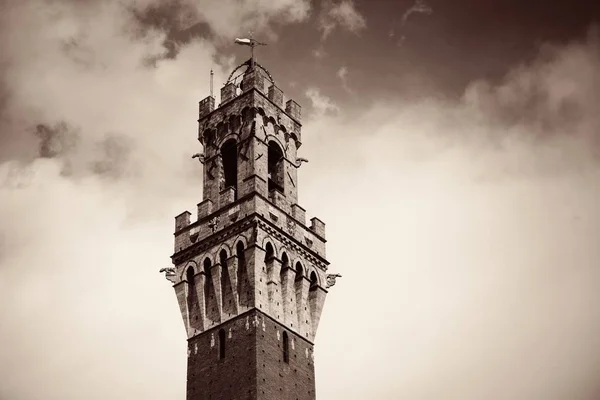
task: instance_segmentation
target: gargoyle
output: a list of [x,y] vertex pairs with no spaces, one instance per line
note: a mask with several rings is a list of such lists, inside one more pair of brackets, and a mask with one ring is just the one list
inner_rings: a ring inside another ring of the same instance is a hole
[[301,157],[297,157],[296,160],[296,165],[295,163],[296,168],[299,168],[302,164],[304,162],[308,162],[308,159]]
[[197,158],[198,158],[201,164],[204,164],[205,160],[205,158],[204,154],[198,153],[197,153],[192,156],[192,159]]
[[336,278],[341,277],[342,277],[342,275],[338,273],[336,274],[327,274],[326,279],[326,288],[329,288],[335,285],[336,283]]
[[176,282],[176,269],[173,267],[168,267],[160,269],[159,273],[165,273],[165,278],[171,282],[174,283]]

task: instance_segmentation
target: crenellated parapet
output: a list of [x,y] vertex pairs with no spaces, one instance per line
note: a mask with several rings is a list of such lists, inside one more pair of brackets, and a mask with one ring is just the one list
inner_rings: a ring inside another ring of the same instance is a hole
[[[188,338],[194,336],[235,317],[253,308],[260,310],[289,329],[310,341],[314,340],[327,291],[327,261],[320,255],[314,253],[303,244],[293,239],[269,218],[262,218],[254,216],[229,226],[223,225],[214,237],[206,238],[175,253],[172,258],[175,266],[174,286]],[[177,233],[176,242],[184,235],[189,236],[189,231]]]
[[[281,132],[296,141],[296,146],[300,148],[301,140],[300,106],[294,100],[288,100],[285,109],[275,103],[262,92],[254,91],[245,92],[236,97],[233,93],[228,91],[236,101],[228,101],[215,110],[214,105],[214,98],[209,96],[199,103],[204,106],[200,108],[207,113],[199,115],[199,141],[205,145],[213,143],[217,145],[229,133],[240,134],[239,130],[243,124],[251,124],[258,113],[262,118],[262,125],[266,126],[270,123],[276,128],[275,133]],[[272,91],[272,97],[276,100],[279,89],[275,88]],[[231,84],[223,88],[222,95],[226,87],[235,88]],[[209,109],[212,102],[213,110]]]
[[[325,225],[321,222],[315,225],[315,221],[321,221],[316,218],[311,219],[312,224],[308,227],[303,220],[297,218],[272,204],[268,199],[257,196],[250,196],[230,206],[208,213],[212,209],[210,200],[198,204],[198,216],[195,222],[191,222],[191,214],[187,211],[175,217],[175,256],[204,241],[210,237],[229,228],[243,220],[257,216],[274,231],[287,236],[291,245],[302,247],[309,257],[326,258],[325,249],[326,240],[324,236]],[[303,219],[305,211],[298,205],[294,210],[301,210]]]

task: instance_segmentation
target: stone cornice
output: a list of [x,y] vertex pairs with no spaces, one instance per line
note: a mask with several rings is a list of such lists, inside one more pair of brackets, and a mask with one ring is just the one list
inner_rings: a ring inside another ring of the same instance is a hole
[[[325,259],[299,242],[263,216],[257,213],[252,213],[241,220],[214,234],[184,249],[173,254],[171,258],[174,265],[178,265],[191,259],[200,253],[223,242],[231,237],[236,235],[246,230],[251,227],[259,227],[285,245],[293,249],[314,265],[326,272],[329,262]],[[255,243],[247,243],[250,245]]]
[[174,265],[178,265],[191,259],[200,253],[223,242],[231,237],[239,234],[250,227],[255,226],[255,221],[252,220],[252,215],[249,216],[235,223],[220,231],[215,233],[196,243],[182,250],[175,253],[171,256],[172,262]]

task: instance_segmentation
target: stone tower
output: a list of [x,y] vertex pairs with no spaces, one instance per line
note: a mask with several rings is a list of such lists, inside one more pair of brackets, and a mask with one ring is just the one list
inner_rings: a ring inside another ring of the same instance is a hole
[[[326,274],[328,263],[325,258],[325,223],[314,217],[307,226],[305,211],[298,203],[297,170],[303,160],[296,155],[301,143],[300,106],[291,99],[284,103],[283,94],[266,70],[251,58],[232,72],[229,80],[221,90],[221,103],[215,110],[215,99],[211,95],[199,103],[199,140],[203,146],[203,153],[195,156],[202,163],[204,176],[203,199],[197,206],[197,220],[191,222],[191,213],[186,211],[175,218],[175,250],[171,260],[175,267],[166,269],[167,278],[173,283],[188,339],[187,400],[306,400],[315,399],[315,379],[313,359],[313,345],[328,288],[336,277]],[[230,78],[243,67],[240,84]]]

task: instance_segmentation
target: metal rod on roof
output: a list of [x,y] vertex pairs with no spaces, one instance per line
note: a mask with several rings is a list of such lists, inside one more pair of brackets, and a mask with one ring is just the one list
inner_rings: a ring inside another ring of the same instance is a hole
[[210,96],[214,98],[213,81],[213,77],[214,73],[211,67],[210,74]]

